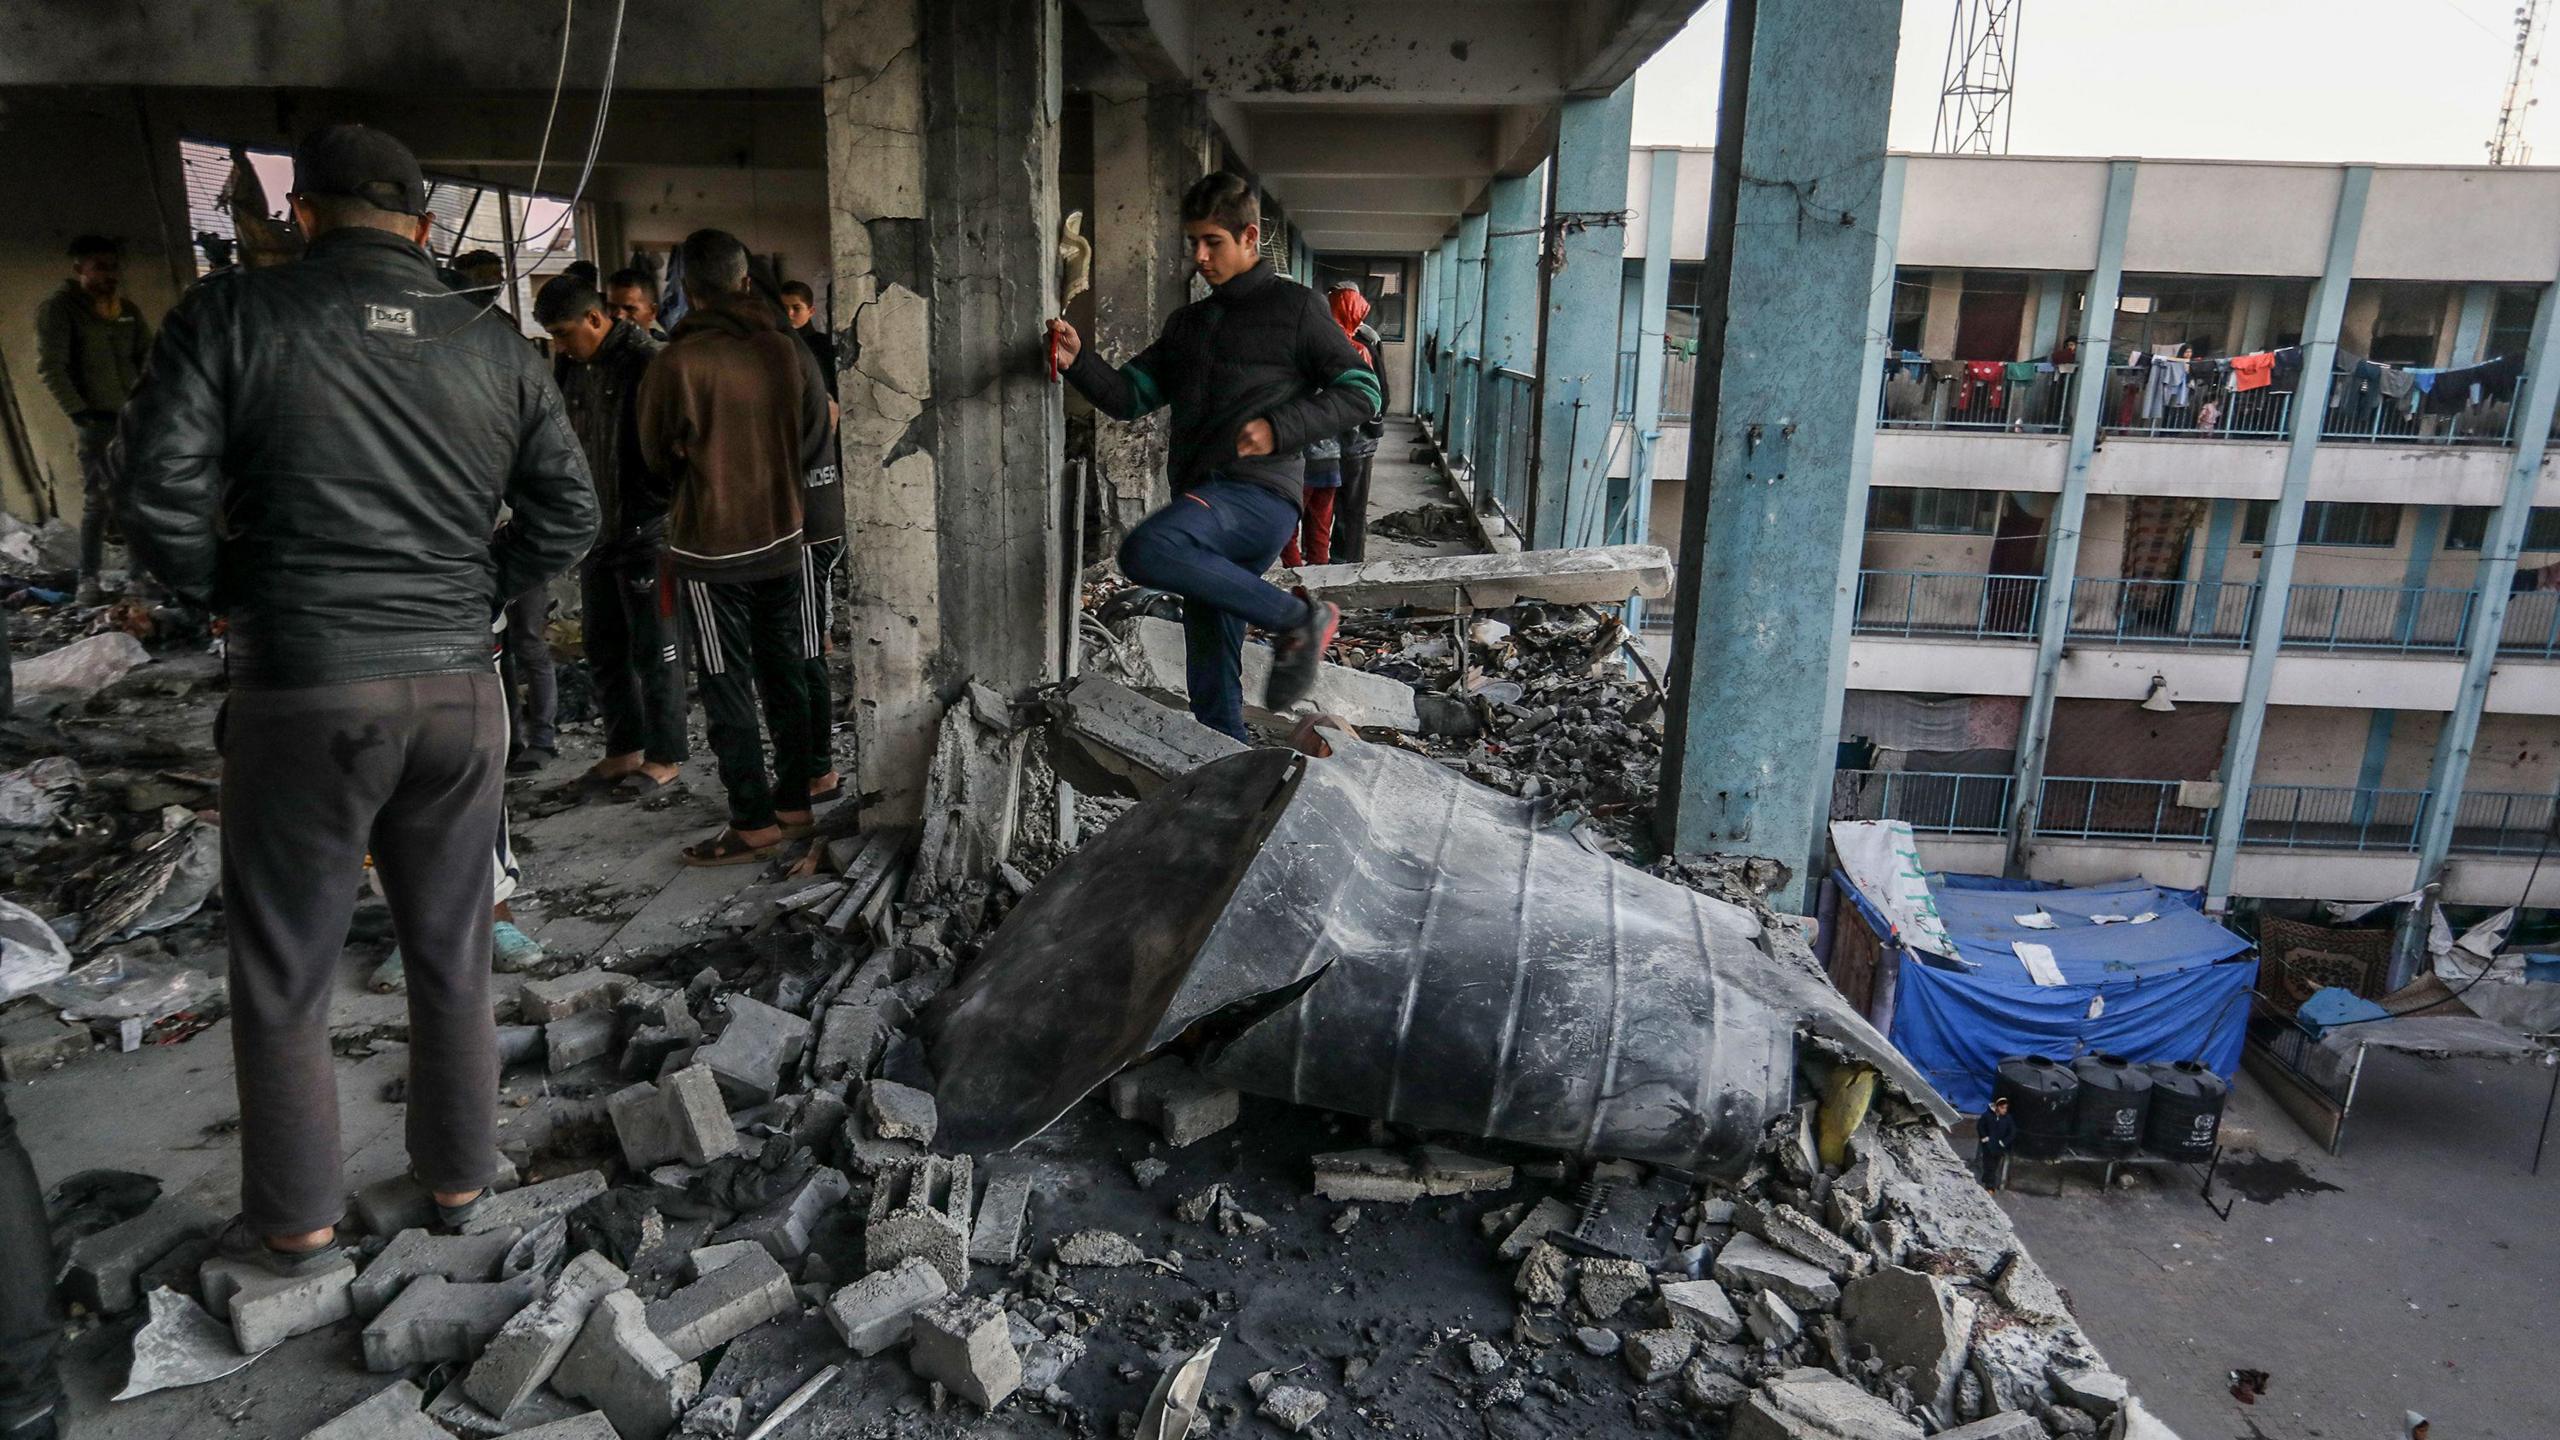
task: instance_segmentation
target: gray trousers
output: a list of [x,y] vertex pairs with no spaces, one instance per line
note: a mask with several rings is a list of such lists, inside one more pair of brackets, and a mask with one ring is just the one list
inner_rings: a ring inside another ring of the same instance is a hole
[[549,597],[547,585],[538,585],[512,600],[506,608],[502,670],[511,709],[510,755],[527,748],[557,749],[557,684],[555,663],[547,636]]
[[405,1128],[414,1174],[432,1190],[457,1193],[487,1185],[495,1172],[495,1111],[499,1073],[490,998],[492,865],[501,817],[508,714],[497,677],[483,670],[289,689],[232,691],[222,718],[223,897],[229,942],[234,1060],[242,1126],[242,1213],[258,1234],[293,1235],[337,1224],[343,1210],[336,1072],[329,1043],[329,1008],[367,853],[371,853],[406,964],[410,1026]]

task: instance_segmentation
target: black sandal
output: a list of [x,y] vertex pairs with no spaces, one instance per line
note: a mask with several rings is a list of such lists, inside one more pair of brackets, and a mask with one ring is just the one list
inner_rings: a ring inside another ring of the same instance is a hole
[[684,848],[681,853],[682,862],[690,867],[707,868],[753,864],[769,858],[781,849],[779,841],[759,846],[748,843],[730,826],[725,828],[709,840]]
[[661,781],[643,770],[631,772],[619,778],[612,786],[611,796],[618,803],[627,803],[681,790],[683,783],[681,774]]

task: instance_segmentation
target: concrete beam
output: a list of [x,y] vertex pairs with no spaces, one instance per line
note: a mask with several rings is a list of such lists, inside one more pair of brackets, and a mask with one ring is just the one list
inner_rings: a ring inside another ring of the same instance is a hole
[[1463,177],[1479,182],[1498,170],[1503,131],[1499,116],[1490,112],[1440,117],[1422,125],[1392,114],[1354,114],[1330,109],[1260,108],[1244,112],[1244,125],[1251,138],[1249,156],[1261,176],[1287,195],[1286,180],[1295,177],[1402,180],[1417,177]]
[[1286,193],[1294,213],[1304,217],[1312,214],[1432,217],[1444,233],[1451,219],[1465,211],[1478,187],[1463,178],[1414,176],[1394,179],[1308,176],[1292,178]]
[[1189,88],[1191,75],[1190,6],[1183,0],[1075,0],[1075,9],[1100,40],[1150,84]]
[[1192,14],[1193,81],[1206,90],[1244,99],[1284,97],[1312,104],[1356,103],[1390,98],[1401,105],[1560,99],[1576,64],[1576,7],[1540,0],[1405,0],[1390,6],[1358,0],[1293,0],[1285,6],[1231,5],[1198,7]]
[[1567,91],[1583,95],[1607,94],[1632,79],[1642,64],[1686,26],[1693,15],[1705,7],[1706,0],[1597,0],[1577,6],[1573,22],[1578,32],[1577,60],[1568,78]]

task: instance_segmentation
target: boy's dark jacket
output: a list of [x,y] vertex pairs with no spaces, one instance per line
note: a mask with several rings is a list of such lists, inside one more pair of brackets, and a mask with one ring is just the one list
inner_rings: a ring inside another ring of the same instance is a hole
[[[1170,468],[1177,494],[1216,475],[1261,486],[1299,505],[1305,445],[1355,427],[1377,413],[1381,401],[1377,382],[1316,292],[1278,276],[1265,260],[1174,314],[1155,343],[1115,370],[1089,346],[1080,351],[1067,376],[1098,409],[1121,420],[1133,420],[1167,404],[1171,407]],[[1246,458],[1235,455],[1236,436],[1247,421],[1266,419],[1273,429],[1273,454]]]

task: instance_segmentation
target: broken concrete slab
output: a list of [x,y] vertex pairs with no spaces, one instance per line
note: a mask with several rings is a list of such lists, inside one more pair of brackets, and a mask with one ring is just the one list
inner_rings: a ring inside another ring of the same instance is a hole
[[1764,1344],[1781,1348],[1793,1345],[1803,1334],[1803,1323],[1792,1307],[1773,1291],[1762,1290],[1749,1295],[1743,1306],[1745,1325],[1752,1336]]
[[[1353,725],[1412,731],[1421,728],[1412,687],[1394,679],[1326,662],[1318,666],[1318,675],[1302,706],[1311,706],[1316,713],[1336,716]],[[1143,616],[1134,622],[1132,638],[1142,670],[1133,677],[1139,689],[1156,693],[1177,704],[1186,704],[1187,638],[1182,624]],[[1256,702],[1267,690],[1274,654],[1268,646],[1246,645],[1241,654],[1242,684],[1247,718],[1276,718]]]
[[460,1284],[432,1274],[411,1280],[362,1333],[362,1346],[367,1367],[378,1372],[398,1371],[417,1364],[470,1362],[510,1318],[541,1294],[543,1277],[536,1272],[504,1281]]
[[1560,1198],[1550,1196],[1539,1199],[1507,1233],[1497,1246],[1497,1255],[1504,1260],[1516,1259],[1551,1233],[1572,1231],[1577,1213],[1575,1207]]
[[1515,1180],[1513,1166],[1480,1160],[1442,1146],[1424,1145],[1411,1152],[1369,1149],[1312,1156],[1315,1192],[1326,1199],[1407,1203],[1424,1198],[1507,1189]]
[[447,1384],[426,1407],[426,1416],[459,1440],[495,1440],[500,1437],[539,1431],[553,1422],[573,1419],[590,1408],[560,1396],[546,1388],[537,1389],[527,1401],[503,1419],[472,1402],[459,1384]]
[[1114,1076],[1108,1088],[1109,1105],[1121,1119],[1153,1125],[1171,1147],[1182,1148],[1233,1125],[1240,1114],[1240,1093],[1199,1076],[1188,1061],[1178,1056],[1165,1056]]
[[1641,1384],[1652,1384],[1670,1378],[1689,1362],[1697,1347],[1697,1335],[1685,1329],[1673,1328],[1635,1331],[1624,1337],[1622,1354],[1630,1374]]
[[223,1219],[203,1207],[178,1198],[163,1198],[139,1215],[72,1242],[63,1286],[66,1297],[100,1315],[121,1314],[138,1306],[140,1298],[134,1282],[141,1273],[183,1243],[211,1235],[221,1227]]
[[993,1411],[1021,1385],[1023,1375],[1020,1357],[1013,1344],[1004,1309],[989,1298],[953,1296],[924,1307],[913,1316],[909,1364],[920,1377],[936,1382],[985,1411]]
[[934,1099],[929,1093],[886,1079],[869,1081],[863,1088],[862,1100],[863,1111],[875,1134],[884,1139],[911,1141],[927,1147],[932,1143],[936,1122]]
[[867,1076],[878,1062],[897,1025],[885,1004],[874,1002],[838,1003],[829,1006],[822,1014],[812,1068],[817,1079],[830,1083]]
[[1933,1440],[2045,1440],[2048,1431],[2031,1415],[2022,1411],[2008,1411],[1967,1424],[1938,1432]]
[[427,1418],[423,1411],[424,1395],[418,1386],[402,1379],[308,1433],[304,1440],[449,1440],[443,1429]]
[[563,1269],[549,1295],[520,1309],[494,1334],[460,1385],[470,1399],[494,1416],[504,1419],[550,1379],[602,1297],[627,1285],[629,1277],[602,1254],[591,1250],[573,1257]]
[[813,1029],[807,1019],[743,995],[728,997],[728,1022],[715,1039],[695,1053],[695,1063],[709,1068],[730,1104],[741,1108],[768,1103],[781,1092],[784,1074],[796,1063]]
[[2124,1407],[2130,1396],[2129,1386],[2123,1378],[2105,1369],[2057,1364],[2048,1367],[2048,1377],[2056,1392],[2064,1401],[2103,1421]]
[[589,1411],[584,1414],[561,1419],[527,1429],[510,1432],[510,1440],[618,1440],[617,1431],[602,1411]]
[[994,1175],[988,1182],[971,1227],[968,1252],[970,1261],[1010,1267],[1020,1256],[1033,1187],[1030,1173],[1017,1170]]
[[1297,1385],[1274,1385],[1263,1394],[1258,1410],[1259,1414],[1288,1433],[1303,1433],[1316,1422],[1328,1405],[1328,1397],[1317,1391]]
[[643,1081],[616,1092],[607,1099],[607,1113],[627,1166],[642,1173],[680,1157],[676,1128],[659,1086]]
[[907,1340],[915,1314],[952,1293],[942,1273],[921,1256],[910,1255],[891,1268],[875,1271],[836,1291],[822,1308],[829,1323],[855,1354],[868,1357]]
[[206,1262],[200,1272],[200,1292],[207,1311],[230,1322],[241,1353],[253,1356],[281,1341],[331,1325],[355,1313],[349,1291],[357,1276],[353,1257],[342,1251],[335,1262],[305,1276],[279,1277],[255,1262],[217,1258]]
[[608,1292],[595,1305],[578,1338],[554,1374],[551,1385],[563,1395],[592,1403],[604,1412],[621,1440],[662,1440],[699,1391],[701,1379],[699,1364],[683,1361],[649,1329],[642,1300],[626,1289]]
[[680,1360],[692,1360],[767,1321],[798,1311],[790,1274],[761,1246],[748,1245],[737,1258],[645,1308],[647,1325]]
[[1713,1340],[1729,1341],[1741,1333],[1743,1320],[1720,1285],[1711,1279],[1663,1283],[1658,1289],[1670,1322]]
[[483,1282],[497,1279],[505,1259],[520,1233],[510,1228],[469,1235],[437,1235],[423,1229],[410,1229],[397,1233],[354,1281],[351,1294],[355,1314],[369,1320],[390,1304],[406,1286],[419,1277],[433,1274],[452,1281]]
[[607,1191],[606,1177],[599,1171],[586,1170],[493,1196],[487,1204],[459,1227],[463,1234],[481,1234],[508,1229],[528,1231],[553,1218],[563,1216]]
[[1715,1257],[1712,1277],[1729,1291],[1773,1291],[1799,1311],[1828,1311],[1839,1302],[1839,1287],[1824,1270],[1748,1234],[1737,1234]]
[[1184,709],[1160,703],[1125,685],[1090,674],[1079,679],[1056,705],[1055,737],[1060,741],[1053,756],[1063,777],[1082,792],[1144,799],[1164,784],[1214,760],[1248,748],[1231,737],[1204,726]]
[[1342,565],[1313,566],[1275,576],[1277,583],[1304,585],[1310,595],[1353,609],[1419,608],[1447,613],[1502,608],[1530,601],[1561,605],[1614,605],[1636,596],[1654,600],[1671,594],[1674,572],[1670,551],[1655,545],[1629,545],[1524,551],[1510,554],[1405,557]]
[[1680,1376],[1682,1396],[1689,1405],[1723,1412],[1742,1402],[1749,1395],[1749,1387],[1732,1375],[1702,1362],[1694,1360],[1682,1369]]
[[1791,1205],[1752,1205],[1738,1207],[1735,1218],[1742,1229],[1775,1247],[1819,1267],[1837,1280],[1865,1269],[1865,1257],[1809,1215]]
[[1634,1261],[1605,1258],[1593,1258],[1584,1260],[1577,1282],[1577,1296],[1589,1317],[1597,1322],[1615,1317],[1627,1302],[1651,1289],[1652,1281],[1646,1267]]
[[1127,1237],[1116,1232],[1103,1230],[1082,1230],[1060,1239],[1055,1248],[1058,1263],[1068,1266],[1090,1268],[1123,1268],[1142,1263],[1146,1258],[1143,1250]]
[[638,982],[633,977],[599,969],[588,969],[556,977],[524,981],[518,991],[519,1016],[525,1023],[546,1025],[583,1012],[598,1011],[611,1012]]
[[1851,1281],[1843,1290],[1839,1309],[1853,1343],[1871,1346],[1888,1367],[1912,1367],[1912,1395],[1945,1421],[1953,1419],[1956,1387],[1963,1371],[1977,1308],[1975,1301],[1932,1274],[1891,1266]]
[[750,1239],[762,1245],[775,1259],[787,1266],[797,1263],[809,1250],[816,1227],[830,1210],[843,1202],[851,1194],[851,1185],[845,1174],[829,1166],[814,1168],[789,1195],[758,1212],[729,1226],[712,1238],[719,1243]]
[[866,1268],[875,1271],[891,1268],[912,1255],[934,1265],[956,1293],[967,1289],[971,1230],[969,1210],[974,1187],[971,1157],[929,1157],[883,1175],[871,1199],[864,1238]]
[[580,1010],[544,1026],[546,1071],[554,1076],[613,1052],[619,1023],[613,1009]]
[[1729,1440],[1922,1440],[1923,1431],[1884,1401],[1826,1370],[1800,1366],[1769,1379],[1732,1413]]

